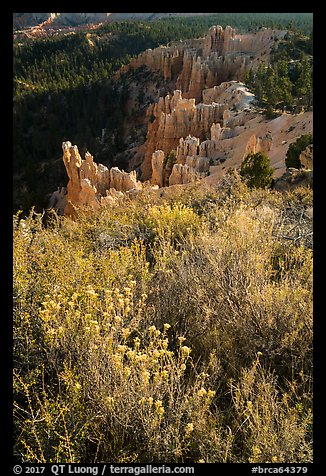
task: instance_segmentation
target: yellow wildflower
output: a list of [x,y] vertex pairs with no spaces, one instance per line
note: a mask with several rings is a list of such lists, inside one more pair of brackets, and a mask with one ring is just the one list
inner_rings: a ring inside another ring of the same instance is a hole
[[163,370],[161,374],[164,379],[167,379],[169,374],[168,374],[167,370]]
[[118,345],[117,350],[122,353],[127,352],[125,351],[129,348],[125,345]]
[[142,377],[145,383],[148,383],[150,377],[150,373],[149,372],[145,370],[145,371],[142,372]]
[[187,433],[185,434],[190,434],[194,429],[193,423],[188,423],[186,426],[185,432]]
[[106,402],[109,407],[111,407],[114,403],[114,398],[111,396],[110,396],[106,398]]
[[182,346],[181,348],[181,352],[186,355],[189,355],[191,351],[191,349],[190,348],[186,346]]
[[123,372],[125,377],[127,378],[129,377],[131,373],[131,369],[129,367],[125,367]]
[[155,408],[157,413],[159,416],[160,417],[162,417],[164,413],[164,409],[162,403],[162,401],[160,400],[156,400],[155,404]]
[[121,331],[121,335],[122,333],[123,338],[127,338],[130,334],[131,332],[129,328],[123,328]]

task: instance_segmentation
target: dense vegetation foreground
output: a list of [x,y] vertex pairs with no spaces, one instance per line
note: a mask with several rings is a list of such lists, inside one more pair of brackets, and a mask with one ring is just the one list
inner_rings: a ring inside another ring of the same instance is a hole
[[218,189],[206,193],[195,186],[169,197],[148,196],[149,191],[132,200],[124,198],[110,206],[80,214],[74,220],[53,215],[43,224],[40,216],[32,213],[25,219],[15,216],[14,225],[15,449],[17,460],[35,462],[312,462],[312,308],[311,189],[300,189],[282,194],[272,190],[250,189],[235,176],[227,175]]

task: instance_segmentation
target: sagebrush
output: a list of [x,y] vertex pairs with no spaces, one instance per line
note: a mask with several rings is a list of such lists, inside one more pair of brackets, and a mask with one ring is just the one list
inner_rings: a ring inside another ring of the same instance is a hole
[[[249,190],[236,176],[228,175],[218,189],[204,192],[195,186],[180,194],[121,200],[98,211],[81,211],[74,220],[51,213],[45,224],[33,211],[23,219],[19,214],[14,217],[14,381],[15,455],[18,461],[46,462],[312,462],[312,278],[311,219],[312,193],[307,188],[285,193],[260,189]],[[299,238],[292,238],[294,224]]]

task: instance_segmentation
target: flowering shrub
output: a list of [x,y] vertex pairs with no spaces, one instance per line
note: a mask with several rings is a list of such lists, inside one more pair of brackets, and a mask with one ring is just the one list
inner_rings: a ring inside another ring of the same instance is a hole
[[82,213],[74,220],[53,215],[45,227],[33,210],[27,218],[14,217],[14,381],[15,456],[21,461],[36,462],[263,462],[311,462],[312,274],[312,251],[302,243],[282,240],[285,224],[279,218],[284,210],[311,207],[311,195],[298,191],[282,196],[279,192],[241,187],[232,195],[237,186],[229,176],[226,188],[205,194],[192,188],[182,196],[169,197],[169,202],[139,198],[132,201],[122,201],[108,208]]

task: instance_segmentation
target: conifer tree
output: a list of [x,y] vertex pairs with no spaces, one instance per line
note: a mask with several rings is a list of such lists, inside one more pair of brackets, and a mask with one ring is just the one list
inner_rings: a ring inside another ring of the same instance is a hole
[[246,156],[242,163],[240,170],[240,174],[245,180],[250,188],[263,188],[270,187],[272,183],[273,170],[270,166],[270,161],[267,155],[261,152],[256,153],[252,153]]

